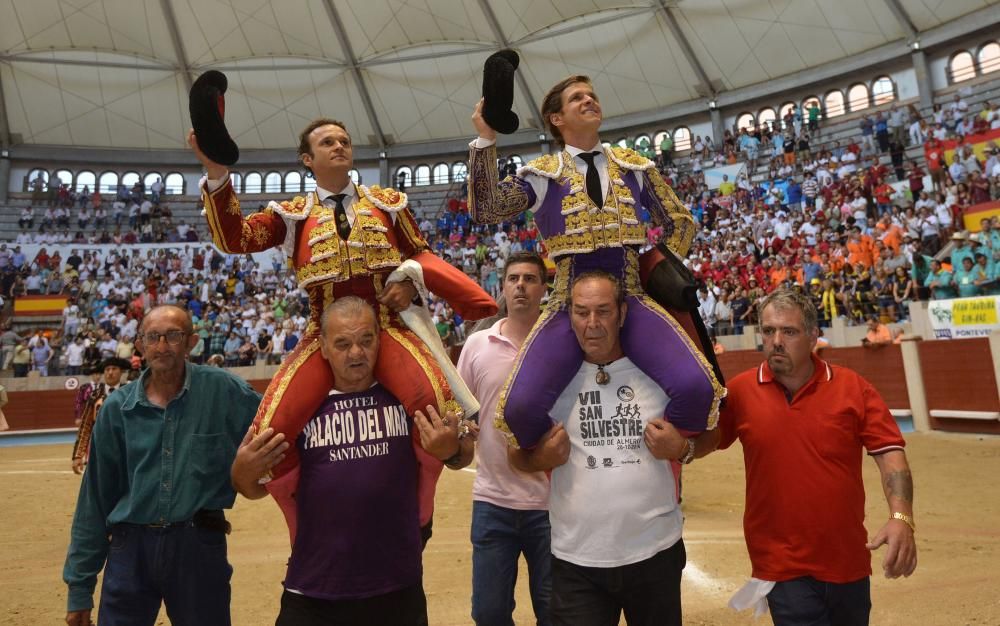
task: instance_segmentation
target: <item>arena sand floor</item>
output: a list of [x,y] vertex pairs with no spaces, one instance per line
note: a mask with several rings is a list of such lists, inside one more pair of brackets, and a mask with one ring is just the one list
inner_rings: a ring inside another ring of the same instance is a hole
[[[907,451],[914,472],[919,565],[912,578],[887,581],[880,573],[881,552],[874,559],[872,626],[1000,625],[1000,438],[965,435],[909,433]],[[69,470],[70,445],[0,447],[0,598],[0,625],[63,624],[66,590],[60,575],[79,481]],[[749,576],[749,564],[742,538],[743,477],[742,456],[739,446],[697,462],[684,472],[685,537],[689,559],[683,580],[683,605],[686,625],[770,625],[769,618],[755,620],[747,613],[737,614],[725,606],[729,597]],[[283,568],[288,554],[288,537],[274,502],[239,500],[230,517],[234,527],[228,547],[234,569],[232,611],[236,626],[272,625],[277,612]],[[425,583],[431,626],[470,625],[470,493],[474,474],[470,471],[445,472],[439,486],[433,538],[424,554]],[[870,534],[887,516],[874,462],[864,463]],[[516,623],[533,624],[523,566],[517,590]],[[163,611],[157,624],[169,624]]]

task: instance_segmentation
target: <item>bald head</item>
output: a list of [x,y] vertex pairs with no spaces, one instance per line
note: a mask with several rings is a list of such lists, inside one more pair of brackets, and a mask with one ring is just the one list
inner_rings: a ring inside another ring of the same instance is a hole
[[141,327],[144,331],[154,318],[159,320],[162,315],[182,323],[182,328],[189,334],[194,332],[193,323],[189,311],[179,306],[170,304],[154,306],[144,317]]

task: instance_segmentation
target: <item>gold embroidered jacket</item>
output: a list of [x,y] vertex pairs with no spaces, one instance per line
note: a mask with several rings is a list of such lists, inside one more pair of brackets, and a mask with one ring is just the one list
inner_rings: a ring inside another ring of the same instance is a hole
[[[652,222],[664,228],[663,240],[671,250],[683,258],[688,253],[696,228],[690,212],[679,200],[657,171],[654,163],[632,150],[616,147],[604,150],[608,160],[610,184],[603,208],[598,208],[587,194],[582,174],[575,167],[573,158],[565,151],[542,156],[521,167],[515,176],[498,181],[495,145],[484,149],[471,148],[469,174],[469,211],[474,220],[480,223],[496,223],[511,219],[535,205],[534,219],[550,256],[555,259],[563,255],[592,252],[602,248],[646,245],[646,224],[641,218],[647,213]],[[546,180],[543,198],[537,198],[535,188],[529,181],[532,176]]]

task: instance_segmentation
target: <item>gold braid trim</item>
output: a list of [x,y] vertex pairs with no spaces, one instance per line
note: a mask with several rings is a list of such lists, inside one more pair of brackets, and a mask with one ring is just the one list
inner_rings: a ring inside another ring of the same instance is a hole
[[511,385],[520,370],[525,354],[535,338],[541,330],[550,320],[556,314],[562,309],[565,303],[565,299],[559,301],[553,296],[527,336],[518,353],[514,365],[501,390],[495,412],[494,426],[506,439],[509,446],[519,450],[520,446],[505,419],[505,408]]
[[[203,197],[204,211],[208,221],[209,230],[214,244],[224,253],[232,253],[232,251],[226,243],[224,231],[218,217],[219,208],[216,202],[216,196],[218,195],[229,186],[229,191],[231,199],[235,198],[235,193],[231,188],[231,183],[228,179],[223,186],[211,193],[206,190],[202,192]],[[237,210],[239,210],[239,205],[237,200]]]
[[606,151],[610,162],[613,162],[623,168],[635,171],[643,171],[651,169],[655,166],[654,162],[631,149],[614,146]]
[[565,227],[562,233],[547,238],[544,242],[551,258],[555,258],[607,248],[646,245],[646,227],[637,220],[633,195],[622,177],[619,162],[608,155],[609,190],[603,208],[598,209],[583,188],[583,178],[569,154],[564,152],[560,154],[560,169],[564,183],[569,185],[571,191],[561,200],[561,212],[565,220]]
[[300,196],[296,196],[291,201],[275,202],[271,202],[268,206],[284,218],[299,221],[306,219],[310,214],[311,207],[319,204],[312,193],[308,198]]
[[470,148],[468,190],[468,205],[470,214],[475,222],[495,224],[514,217],[526,210],[529,206],[528,195],[523,187],[525,183],[519,178],[507,178],[500,182],[497,167],[496,149],[495,144],[484,149]]
[[81,421],[72,454],[72,460],[83,459],[88,457],[93,430],[97,416],[106,398],[106,386],[102,383],[87,399],[81,415]]
[[397,217],[396,224],[408,242],[413,248],[413,254],[424,250],[429,249],[429,245],[419,230],[412,213],[408,210]]
[[646,171],[646,182],[651,185],[653,201],[648,209],[655,223],[659,223],[664,229],[664,235],[662,241],[676,254],[682,258],[687,256],[696,233],[696,225],[688,208],[682,203],[656,170]]
[[360,198],[367,200],[382,210],[391,213],[396,213],[406,208],[408,202],[408,198],[406,194],[391,188],[383,188],[377,185],[369,187],[362,185],[357,185]]
[[626,262],[624,268],[623,284],[622,286],[626,294],[631,295],[646,295],[642,287],[639,269],[639,253],[633,248],[626,249]]
[[302,340],[305,344],[292,361],[287,361],[279,368],[271,382],[277,379],[278,383],[273,392],[267,393],[262,401],[267,403],[267,407],[263,416],[255,431],[255,436],[268,428],[288,386],[303,364],[320,349],[319,327],[311,320]]
[[435,400],[438,406],[439,410],[444,410],[445,404],[444,394],[439,381],[435,375],[434,369],[431,367],[425,354],[423,354],[418,343],[413,341],[405,334],[398,329],[385,324],[381,329],[385,332],[402,346],[420,366],[430,382],[435,394]]
[[[691,338],[677,320],[647,295],[641,292],[630,294],[636,297],[660,318],[669,324],[672,329],[679,335],[690,353],[694,355],[703,372],[710,382],[713,389],[713,400],[708,414],[706,430],[711,430],[717,427],[721,400],[727,396],[727,389],[720,385],[714,374],[714,370],[703,353],[695,345]],[[638,279],[638,274],[636,269],[636,279]]]
[[562,176],[563,168],[566,163],[572,163],[572,160],[564,150],[558,153],[552,154],[545,154],[530,161],[517,170],[518,176],[523,176],[524,173],[529,173],[550,179],[557,180]]
[[[389,308],[382,305],[379,309],[379,322],[381,329],[402,346],[420,366],[431,385],[434,391],[436,404],[442,416],[449,405],[445,399],[444,390],[447,382],[443,375],[438,376],[440,369],[436,371],[428,362],[434,358],[424,344],[418,341],[414,342],[408,333],[404,333],[394,327]],[[375,274],[373,281],[375,285],[376,293],[381,293],[384,286],[383,277]]]

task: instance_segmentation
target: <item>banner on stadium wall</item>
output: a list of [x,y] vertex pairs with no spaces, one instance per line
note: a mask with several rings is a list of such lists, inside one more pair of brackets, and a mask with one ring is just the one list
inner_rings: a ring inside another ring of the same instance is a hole
[[738,163],[738,164],[722,166],[703,170],[705,183],[710,190],[716,190],[723,181],[723,175],[728,175],[730,182],[736,183],[738,176],[742,174],[746,168],[746,163]]
[[959,339],[986,336],[995,331],[1000,331],[1000,321],[997,314],[1000,309],[1000,296],[981,297],[935,300],[929,301],[928,312],[929,320],[936,339]]

